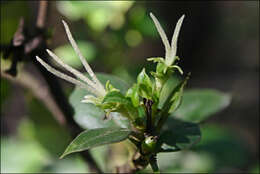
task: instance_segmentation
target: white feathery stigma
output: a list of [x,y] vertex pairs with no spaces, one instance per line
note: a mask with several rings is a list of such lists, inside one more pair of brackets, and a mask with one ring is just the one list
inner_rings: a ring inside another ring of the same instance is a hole
[[151,13],[150,14],[150,15],[153,21],[160,36],[162,40],[165,47],[165,61],[168,66],[172,65],[176,58],[177,48],[177,42],[179,33],[183,20],[185,16],[186,15],[182,15],[182,16],[178,21],[175,28],[171,43],[171,45],[170,45],[166,35],[159,22],[155,16]]
[[81,88],[87,89],[88,91],[92,93],[98,97],[103,97],[107,94],[104,87],[97,78],[93,71],[80,51],[74,39],[73,38],[68,26],[66,22],[62,20],[66,33],[71,44],[74,50],[78,56],[84,67],[92,79],[91,81],[88,77],[87,77],[77,70],[66,64],[56,55],[51,51],[47,49],[48,54],[60,65],[67,70],[77,77],[78,79],[69,76],[55,69],[50,66],[40,58],[36,56],[37,61],[43,66],[50,72],[55,75],[63,79],[72,83]]

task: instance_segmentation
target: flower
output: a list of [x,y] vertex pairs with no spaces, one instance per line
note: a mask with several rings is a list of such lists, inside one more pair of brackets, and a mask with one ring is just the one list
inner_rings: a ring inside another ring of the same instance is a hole
[[170,45],[166,35],[159,22],[155,16],[151,13],[150,14],[150,15],[157,29],[165,47],[165,63],[167,66],[171,66],[174,62],[176,58],[177,48],[177,42],[179,33],[183,20],[185,16],[186,15],[182,15],[182,16],[178,21],[175,28],[171,43],[171,45]]
[[81,88],[84,88],[96,96],[89,95],[85,96],[83,101],[82,102],[92,103],[96,103],[102,100],[106,94],[106,91],[104,87],[100,82],[89,65],[84,57],[80,51],[78,46],[73,38],[69,28],[66,22],[62,20],[68,39],[70,42],[74,50],[78,56],[84,67],[91,79],[90,79],[83,74],[77,70],[66,64],[56,55],[51,51],[47,49],[47,53],[60,65],[77,77],[78,79],[75,78],[67,75],[55,69],[49,65],[39,57],[37,55],[36,57],[37,61],[43,65],[48,71],[57,76],[67,81],[72,83]]

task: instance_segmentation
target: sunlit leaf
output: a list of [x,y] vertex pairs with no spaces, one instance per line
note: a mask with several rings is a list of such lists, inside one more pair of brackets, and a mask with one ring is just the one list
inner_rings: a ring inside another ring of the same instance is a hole
[[143,69],[139,74],[137,77],[137,82],[139,94],[141,97],[149,99],[152,99],[152,82],[150,78],[146,73],[144,67]]
[[[117,113],[111,113],[111,115],[112,119],[108,120],[104,120],[105,113],[101,109],[94,105],[90,103],[82,103],[81,101],[84,97],[85,95],[90,94],[89,92],[83,89],[75,88],[73,92],[70,96],[69,101],[72,106],[74,109],[74,118],[75,120],[82,128],[87,129],[102,128],[106,127],[117,126],[125,128],[129,126],[129,122],[128,120]],[[104,86],[108,79],[112,85],[123,93],[125,93],[128,88],[128,84],[116,77],[111,75],[101,74],[97,74],[98,79],[99,79]]]
[[139,100],[138,89],[138,85],[134,84],[131,88],[130,87],[126,94],[127,97],[130,97],[132,102],[135,107],[137,107],[139,104]]
[[102,145],[109,144],[122,141],[126,139],[129,135],[131,131],[128,129],[119,128],[115,128],[111,127],[112,128],[102,128],[87,130],[78,135],[70,144],[65,151],[61,157],[62,158],[67,155],[71,153],[83,151],[92,148]]
[[117,91],[114,91],[107,93],[103,100],[103,103],[116,103],[125,104],[129,104],[130,102],[121,92]]
[[152,83],[148,75],[146,73],[144,68],[139,74],[137,78],[137,79],[138,84],[144,84],[146,86],[151,87],[152,85]]

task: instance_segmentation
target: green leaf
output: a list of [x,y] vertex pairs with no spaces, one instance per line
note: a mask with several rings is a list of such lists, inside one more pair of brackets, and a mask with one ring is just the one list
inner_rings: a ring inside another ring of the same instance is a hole
[[120,91],[114,87],[112,86],[114,85],[111,85],[109,80],[107,81],[105,86],[106,90],[107,91],[111,92],[112,91]]
[[165,129],[162,132],[159,139],[159,143],[161,146],[161,151],[168,151],[168,152],[172,151],[176,151],[189,148],[195,144],[198,143],[201,137],[201,133],[198,124],[182,121],[171,117],[167,120]]
[[168,79],[164,85],[160,93],[158,108],[161,109],[162,109],[165,104],[166,101],[168,97],[172,97],[168,95],[172,94],[171,93],[173,89],[174,90],[180,82],[180,80],[176,77],[172,77]]
[[142,84],[146,86],[147,88],[151,87],[150,88],[152,87],[152,83],[148,75],[146,74],[145,69],[144,67],[143,70],[139,74],[137,78],[137,82],[138,84]]
[[118,112],[132,121],[135,121],[135,118],[138,117],[138,112],[137,108],[134,107],[130,99],[125,97],[123,94],[118,91],[114,91],[107,93],[108,94],[104,97],[101,108],[108,110],[108,112]]
[[153,61],[155,63],[164,63],[165,61],[165,59],[161,57],[153,57],[151,58],[147,58],[147,61]]
[[130,130],[121,128],[114,128],[110,127],[112,128],[102,128],[87,130],[81,133],[72,141],[63,154],[60,158],[62,158],[67,155],[71,153],[83,151],[92,148],[102,145],[109,144],[122,141],[126,139],[128,139],[127,138],[131,132]]
[[[182,97],[183,89],[189,78],[189,74],[187,77],[176,86],[173,83],[174,81],[170,79],[168,80],[168,84],[164,85],[162,92],[160,96],[159,101],[161,98],[161,106],[162,108],[159,107],[159,109],[161,109],[160,113],[158,115],[156,122],[158,121],[157,127],[157,131],[161,131],[160,130],[170,114],[169,114],[171,110],[175,110],[180,106]],[[165,97],[164,95],[167,94],[167,93],[169,94]],[[170,83],[170,87],[169,85]],[[168,89],[169,87],[169,91]],[[164,92],[165,91],[167,92]]]
[[139,100],[138,89],[138,85],[134,84],[131,88],[130,87],[126,94],[127,97],[131,97],[130,98],[134,106],[135,107],[139,106]]
[[172,114],[174,117],[179,118],[185,121],[189,121],[191,122],[198,123],[206,119],[211,115],[212,115],[228,106],[230,103],[231,99],[230,95],[211,89],[195,89],[191,90],[186,90],[183,95],[182,103],[178,110]]
[[130,102],[121,92],[117,91],[113,91],[108,93],[107,93],[105,97],[104,98],[102,103],[116,103],[125,104],[129,104]]
[[[90,94],[89,92],[83,89],[77,88],[76,87],[70,96],[69,101],[72,106],[74,109],[74,118],[75,120],[82,128],[87,129],[102,128],[116,126],[124,128],[126,128],[130,125],[128,120],[117,113],[111,113],[111,115],[112,119],[107,120],[103,120],[105,113],[98,107],[93,104],[89,103],[82,103],[81,101],[84,97],[86,95]],[[100,80],[102,84],[106,84],[107,80],[109,80],[112,85],[118,89],[123,93],[125,93],[129,87],[127,83],[126,83],[120,79],[114,76],[105,74],[97,74],[98,79]]]

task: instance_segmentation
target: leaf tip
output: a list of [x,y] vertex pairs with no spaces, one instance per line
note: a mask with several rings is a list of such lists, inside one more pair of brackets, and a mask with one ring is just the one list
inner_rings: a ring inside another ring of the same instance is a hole
[[62,159],[68,154],[64,153],[58,158],[60,159]]
[[69,154],[74,153],[69,151],[68,152],[68,147],[59,158],[60,159],[62,159]]

